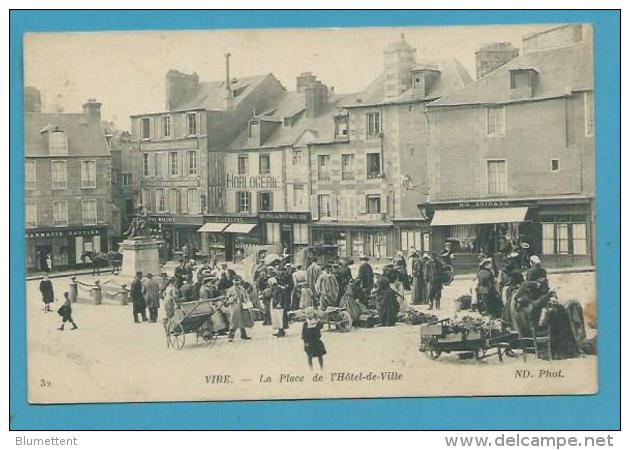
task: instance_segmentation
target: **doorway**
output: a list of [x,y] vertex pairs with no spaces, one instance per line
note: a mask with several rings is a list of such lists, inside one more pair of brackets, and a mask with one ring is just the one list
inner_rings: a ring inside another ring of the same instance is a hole
[[287,253],[292,255],[293,253],[292,225],[290,224],[282,224],[281,226],[280,237],[283,253],[286,248]]
[[48,266],[47,259],[47,255],[50,255],[52,261],[52,245],[36,245],[36,260],[35,262],[36,270],[48,272],[52,269]]

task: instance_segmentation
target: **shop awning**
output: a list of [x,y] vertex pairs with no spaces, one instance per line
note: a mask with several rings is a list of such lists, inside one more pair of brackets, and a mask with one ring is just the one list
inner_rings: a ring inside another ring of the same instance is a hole
[[223,231],[227,233],[242,234],[249,234],[252,230],[258,224],[246,223],[230,223],[227,228]]
[[524,222],[528,209],[527,207],[506,207],[504,208],[453,209],[445,210],[436,210],[430,226],[466,225],[481,224],[507,223]]
[[201,232],[205,232],[216,233],[221,232],[229,225],[226,223],[220,223],[208,222],[210,223],[206,223],[196,231]]

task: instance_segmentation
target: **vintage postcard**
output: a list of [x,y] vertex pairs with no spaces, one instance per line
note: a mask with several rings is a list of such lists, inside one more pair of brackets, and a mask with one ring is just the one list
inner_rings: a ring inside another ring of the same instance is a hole
[[597,346],[593,33],[587,23],[482,26],[145,32],[29,33],[24,37],[24,148],[28,396],[31,403],[135,402],[453,396],[591,394],[597,392]]

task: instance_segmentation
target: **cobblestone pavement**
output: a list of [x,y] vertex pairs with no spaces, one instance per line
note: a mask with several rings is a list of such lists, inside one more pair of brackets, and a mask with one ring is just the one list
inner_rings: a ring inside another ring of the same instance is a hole
[[[250,330],[251,340],[228,342],[224,337],[212,342],[196,341],[195,335],[187,335],[185,349],[178,351],[167,347],[162,323],[133,324],[131,306],[75,304],[73,314],[79,327],[76,331],[57,331],[61,318],[55,313],[43,313],[37,280],[27,282],[27,328],[30,399],[37,402],[177,400],[256,398],[294,398],[366,396],[504,394],[592,392],[596,368],[596,357],[584,357],[566,361],[547,362],[507,357],[502,365],[494,356],[476,365],[473,360],[461,360],[454,355],[444,355],[435,362],[418,351],[419,327],[403,324],[390,328],[354,329],[348,333],[324,330],[323,339],[328,352],[322,376],[328,379],[336,372],[369,373],[396,372],[401,374],[401,382],[382,381],[376,384],[313,383],[312,378],[316,373],[309,371],[300,336],[301,324],[293,324],[284,339],[272,336],[273,330],[259,322]],[[595,297],[594,273],[552,275],[551,282],[563,298],[576,298],[585,303]],[[514,383],[515,370],[522,368],[563,370],[566,377],[563,383],[550,383],[537,378],[525,383]],[[453,299],[468,290],[468,280],[458,280],[446,288],[440,318],[453,314]],[[62,299],[70,278],[54,278],[53,283],[57,299]],[[230,384],[217,384],[207,380],[214,375],[230,375]],[[302,382],[279,382],[282,376],[304,377]],[[93,278],[88,275],[78,277],[83,282],[93,282]],[[497,382],[480,383],[479,379],[491,379],[496,376]],[[50,381],[51,387],[39,387],[43,380]],[[53,305],[54,310],[60,306],[58,302]]]

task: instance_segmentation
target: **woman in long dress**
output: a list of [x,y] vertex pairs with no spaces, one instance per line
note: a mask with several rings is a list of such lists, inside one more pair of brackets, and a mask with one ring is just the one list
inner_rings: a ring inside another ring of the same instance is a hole
[[340,302],[340,307],[345,308],[352,318],[353,322],[358,321],[361,315],[367,312],[367,308],[364,305],[367,301],[365,293],[361,287],[361,281],[355,278],[348,286]]
[[376,295],[381,326],[395,326],[400,306],[396,298],[397,294],[390,286],[388,279],[382,275],[378,280]]

